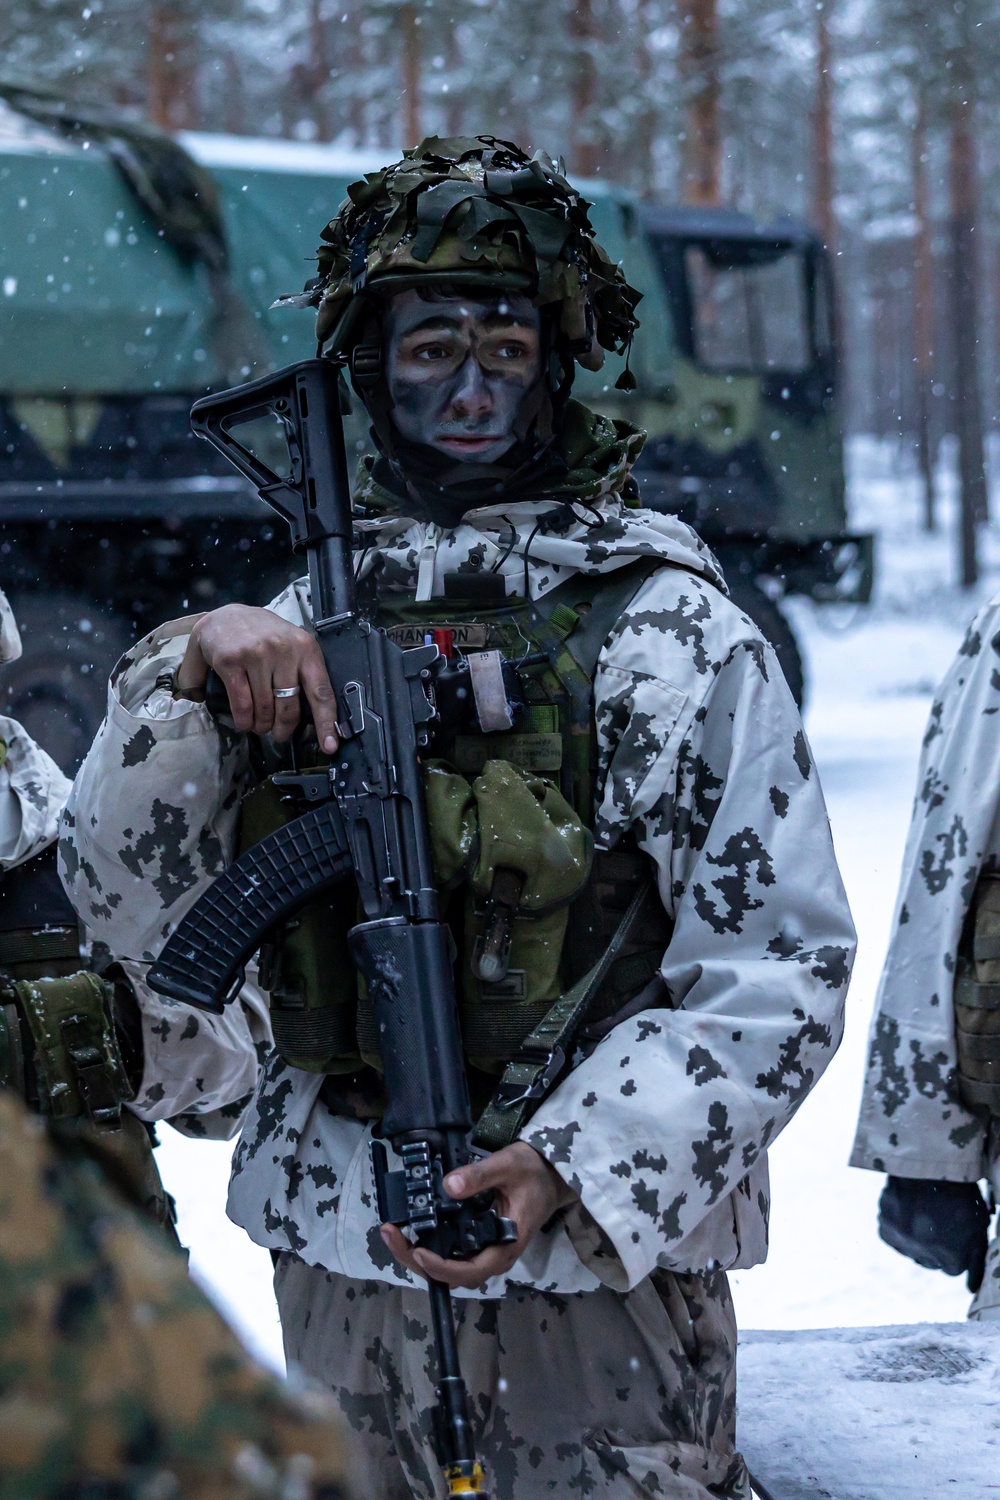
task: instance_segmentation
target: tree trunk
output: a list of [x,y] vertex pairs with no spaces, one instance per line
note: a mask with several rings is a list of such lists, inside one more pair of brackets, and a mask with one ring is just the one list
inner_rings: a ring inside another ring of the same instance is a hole
[[923,493],[924,530],[932,532],[936,526],[934,483],[930,430],[930,401],[933,378],[934,334],[933,279],[927,162],[927,138],[924,100],[918,100],[918,112],[911,140],[914,213],[917,223],[913,271],[914,315],[913,329],[917,427],[916,442],[918,464]]
[[331,114],[324,94],[329,81],[331,67],[328,42],[328,26],[322,10],[322,0],[310,0],[309,18],[310,60],[310,77],[312,97],[312,111],[319,140],[329,141],[333,136]]
[[816,9],[816,89],[813,119],[814,175],[814,220],[827,252],[832,257],[835,253],[834,176],[832,112],[832,58],[828,22],[832,0],[821,0]]
[[146,47],[147,112],[152,123],[165,131],[195,128],[197,124],[193,102],[193,76],[187,62],[186,46],[193,22],[170,0],[159,0],[150,8]]
[[597,92],[595,45],[597,36],[591,0],[571,0],[569,15],[569,29],[575,45],[571,103],[572,119],[571,157],[574,172],[585,177],[594,177],[599,167],[598,145],[593,135],[593,116]]
[[632,184],[642,197],[652,196],[654,188],[654,149],[657,115],[652,90],[653,64],[649,44],[649,34],[651,22],[649,0],[640,0],[637,10],[636,63],[637,81],[641,99],[641,104],[636,123],[632,177]]
[[681,0],[681,66],[688,88],[687,122],[683,198],[689,204],[711,206],[720,202],[721,174],[720,89],[718,71],[718,29],[717,0]]
[[949,147],[949,179],[951,250],[951,314],[955,344],[953,397],[959,450],[961,579],[964,587],[977,582],[976,526],[988,518],[978,371],[978,338],[975,141],[972,103],[961,98],[953,105]]
[[423,139],[421,115],[421,85],[422,79],[420,26],[416,6],[410,2],[400,7],[403,51],[403,117],[404,146],[413,148]]

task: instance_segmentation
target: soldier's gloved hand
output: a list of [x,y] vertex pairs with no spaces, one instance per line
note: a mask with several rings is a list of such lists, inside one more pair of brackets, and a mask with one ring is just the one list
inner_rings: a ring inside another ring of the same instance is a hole
[[271,733],[277,741],[289,740],[300,720],[299,695],[304,692],[312,708],[318,741],[324,752],[332,754],[338,746],[335,697],[318,641],[312,634],[266,609],[232,603],[204,614],[194,625],[186,652],[174,680],[177,693],[201,696],[210,668],[216,672],[226,687],[235,728],[261,735]]
[[382,1225],[380,1234],[397,1261],[420,1276],[445,1282],[449,1287],[477,1288],[494,1276],[505,1274],[521,1256],[533,1236],[558,1209],[575,1201],[577,1195],[541,1155],[524,1142],[518,1142],[448,1175],[442,1183],[448,1195],[459,1201],[491,1188],[495,1193],[495,1207],[499,1214],[516,1222],[517,1240],[511,1245],[493,1245],[469,1261],[445,1260],[426,1249],[415,1248],[395,1225]]
[[883,1241],[922,1266],[954,1277],[966,1271],[969,1291],[977,1291],[983,1279],[988,1242],[989,1210],[976,1184],[889,1176],[879,1202],[879,1235]]

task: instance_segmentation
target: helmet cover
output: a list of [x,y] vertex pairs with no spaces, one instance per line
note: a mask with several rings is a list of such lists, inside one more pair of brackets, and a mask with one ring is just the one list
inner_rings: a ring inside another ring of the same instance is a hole
[[[634,310],[641,297],[598,243],[587,213],[590,206],[543,151],[529,157],[516,146],[490,136],[444,138],[428,137],[399,161],[349,186],[348,197],[323,232],[318,257],[319,273],[299,296],[281,299],[284,305],[317,306],[317,339],[326,356],[345,360],[360,336],[370,296],[435,284],[522,292],[555,319],[557,335],[569,357],[592,371],[601,368],[605,350],[626,354],[638,324]],[[629,389],[635,382],[627,371],[618,384]]]

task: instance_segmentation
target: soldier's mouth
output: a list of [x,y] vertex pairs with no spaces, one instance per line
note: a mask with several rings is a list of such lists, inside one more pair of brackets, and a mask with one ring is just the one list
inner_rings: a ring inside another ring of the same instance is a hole
[[442,435],[437,440],[437,446],[456,453],[466,454],[475,453],[494,447],[497,443],[505,440],[506,434],[463,436],[453,435]]

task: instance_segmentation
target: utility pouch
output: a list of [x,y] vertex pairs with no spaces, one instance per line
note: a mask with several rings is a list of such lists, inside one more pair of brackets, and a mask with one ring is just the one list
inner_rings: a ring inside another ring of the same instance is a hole
[[[133,1097],[111,1019],[112,988],[92,972],[82,971],[66,977],[0,981],[0,998],[3,1002],[5,1048],[9,1062],[19,1013],[24,1017],[34,1045],[34,1065],[40,1112],[56,1119],[85,1116],[98,1128],[115,1131],[121,1127],[122,1105]],[[22,1048],[20,1064],[23,1082],[24,1056]]]
[[958,960],[954,999],[959,1094],[963,1102],[976,1113],[1000,1117],[1000,875],[980,876],[974,894],[970,922]]
[[[332,1074],[356,1072],[361,1063],[356,1035],[358,996],[355,969],[347,946],[347,932],[357,921],[352,884],[313,898],[269,935],[259,953],[259,982],[269,996],[271,1022],[276,1050],[289,1065],[308,1072]],[[251,791],[242,802],[239,854],[294,819],[301,810],[268,778]]]
[[525,1037],[543,1017],[560,991],[560,975],[569,906],[587,881],[593,852],[592,835],[552,782],[501,759],[489,759],[472,782],[441,761],[429,764],[425,782],[436,872],[445,890],[464,880],[463,965],[460,1001],[464,1047],[472,1067],[497,1075]]

